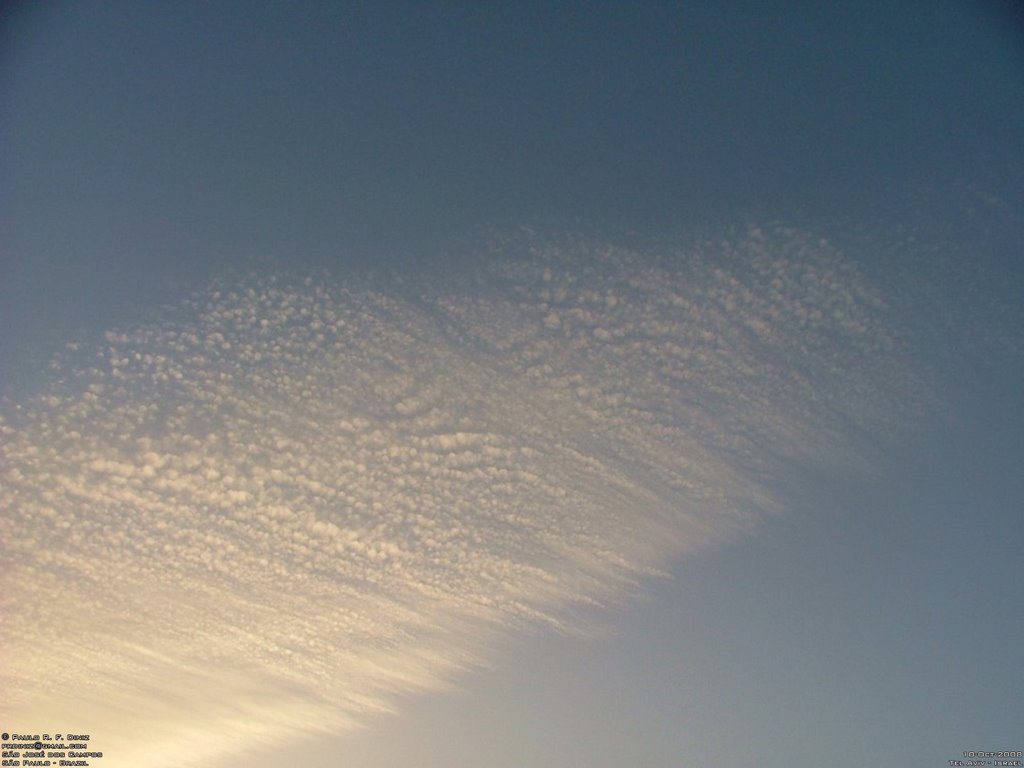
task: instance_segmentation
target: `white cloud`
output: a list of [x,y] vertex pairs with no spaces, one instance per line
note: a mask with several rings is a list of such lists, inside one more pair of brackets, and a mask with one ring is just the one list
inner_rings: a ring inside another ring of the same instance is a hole
[[878,294],[826,244],[791,231],[761,232],[693,254],[639,255],[584,243],[533,244],[528,257],[501,259],[475,277],[481,292],[424,286],[414,298],[344,285],[253,276],[242,285],[215,285],[162,325],[105,334],[97,367],[58,366],[52,391],[6,415],[1,534],[3,545],[3,722],[32,731],[57,720],[94,733],[106,766],[199,765],[209,757],[315,730],[338,731],[391,707],[394,693],[444,686],[455,671],[482,662],[495,636],[535,621],[565,628],[571,606],[612,600],[674,557],[722,539],[778,505],[771,481],[788,462],[846,461],[857,455],[853,433],[883,434],[921,395]]

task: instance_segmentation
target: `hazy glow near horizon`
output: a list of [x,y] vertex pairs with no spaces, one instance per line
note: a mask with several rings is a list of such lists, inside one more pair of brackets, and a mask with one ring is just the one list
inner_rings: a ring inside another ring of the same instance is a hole
[[[4,418],[2,643],[5,649],[3,721],[31,728],[63,720],[96,733],[106,766],[188,766],[303,733],[344,731],[393,706],[394,694],[445,687],[455,672],[485,662],[498,637],[535,624],[580,631],[578,607],[620,599],[673,558],[744,531],[781,504],[777,485],[787,468],[862,463],[860,439],[882,438],[928,398],[878,289],[823,240],[777,227],[659,257],[592,243],[514,238],[467,273],[435,284],[355,285],[350,281],[255,274],[200,291],[186,306],[146,326],[110,331],[93,350],[78,345],[53,367],[50,392],[7,408]],[[147,733],[144,745],[118,734]]]

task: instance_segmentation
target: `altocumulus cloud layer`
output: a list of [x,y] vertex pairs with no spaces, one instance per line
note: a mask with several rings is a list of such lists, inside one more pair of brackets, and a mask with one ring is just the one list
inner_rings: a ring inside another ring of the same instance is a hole
[[3,722],[13,728],[93,731],[106,765],[181,765],[307,732],[343,730],[390,706],[395,694],[443,687],[456,671],[484,661],[498,637],[531,624],[574,629],[574,609],[620,598],[674,557],[728,537],[779,506],[778,479],[791,466],[856,463],[868,436],[881,437],[922,395],[881,295],[824,242],[790,230],[754,231],[672,256],[655,256],[587,243],[519,238],[456,280],[370,288],[346,282],[256,275],[210,286],[173,315],[146,327],[106,333],[104,342],[56,364],[47,393],[5,408],[2,506]]

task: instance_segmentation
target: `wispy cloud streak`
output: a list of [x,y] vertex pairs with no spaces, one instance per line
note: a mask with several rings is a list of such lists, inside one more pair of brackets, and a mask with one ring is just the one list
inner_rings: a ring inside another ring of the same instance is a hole
[[265,274],[211,286],[172,317],[142,328],[108,333],[89,360],[79,354],[56,367],[50,392],[7,409],[3,428],[2,548],[3,720],[31,730],[59,720],[107,741],[105,765],[190,765],[255,744],[350,727],[391,706],[395,693],[443,687],[455,672],[483,661],[496,636],[535,623],[571,628],[572,607],[615,599],[674,557],[731,536],[780,504],[772,483],[788,466],[856,460],[861,435],[883,436],[921,394],[880,294],[823,242],[782,228],[703,245],[684,254],[652,256],[590,243],[515,238],[468,275],[434,285],[366,287],[322,279],[284,279]]

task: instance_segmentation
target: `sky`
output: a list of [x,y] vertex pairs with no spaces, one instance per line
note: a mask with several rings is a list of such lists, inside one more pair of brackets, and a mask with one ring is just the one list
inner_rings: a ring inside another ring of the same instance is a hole
[[887,2],[837,3],[552,4],[7,3],[0,14],[0,730],[15,733],[89,733],[100,766],[670,766],[695,764],[784,766],[943,765],[971,750],[1024,750],[1024,579],[1020,579],[1024,524],[1024,305],[1024,19],[1010,2]]

